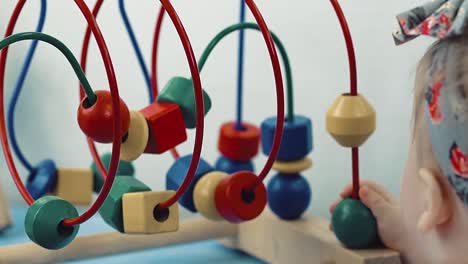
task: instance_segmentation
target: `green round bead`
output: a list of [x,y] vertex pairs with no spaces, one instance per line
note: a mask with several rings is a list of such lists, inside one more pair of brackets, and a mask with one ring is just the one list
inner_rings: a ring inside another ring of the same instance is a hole
[[[99,193],[104,183],[104,179],[100,173],[95,162],[93,160],[91,167],[90,167],[93,172],[94,175],[93,180],[93,188],[95,193]],[[119,176],[134,176],[135,170],[135,169],[132,163],[127,161],[120,160],[119,163],[116,175]],[[106,169],[108,169],[110,164],[111,157],[111,153],[106,153],[100,156],[101,160]]]
[[137,192],[152,191],[149,187],[135,178],[130,176],[120,176],[115,179],[114,183],[110,192],[102,206],[99,211],[99,213],[105,222],[118,231],[123,233],[124,231],[123,221],[122,202],[122,198],[125,193]]
[[335,209],[332,216],[332,225],[336,236],[347,248],[359,249],[373,247],[380,241],[378,236],[377,223],[375,218],[371,211],[361,202],[361,201],[348,198],[340,202]]
[[[186,126],[187,128],[192,129],[196,127],[196,104],[193,80],[183,77],[174,77],[170,79],[158,96],[157,101],[161,103],[172,103],[176,104],[181,108]],[[202,89],[203,96],[204,112],[205,117],[211,108],[212,103],[210,98],[208,94]]]
[[78,212],[72,204],[58,197],[52,196],[44,196],[35,201],[28,210],[25,219],[25,229],[26,233],[31,240],[37,244],[47,249],[59,249],[68,245],[76,236],[80,226],[66,227],[61,225],[62,221],[66,219],[78,217]]

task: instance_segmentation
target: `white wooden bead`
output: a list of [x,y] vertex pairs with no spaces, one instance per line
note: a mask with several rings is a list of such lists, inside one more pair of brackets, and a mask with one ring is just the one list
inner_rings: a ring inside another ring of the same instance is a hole
[[122,205],[124,228],[125,233],[144,234],[152,234],[177,231],[179,226],[179,209],[177,203],[169,207],[169,213],[164,221],[157,220],[155,216],[154,211],[157,205],[164,202],[176,193],[173,191],[161,191],[157,192],[151,191],[145,192],[125,193],[122,198]]
[[52,194],[61,198],[73,204],[78,205],[88,205],[92,202],[93,186],[93,172],[89,169],[65,168],[57,168],[57,181],[55,186],[53,190],[52,189]]
[[299,173],[308,169],[312,167],[313,163],[311,159],[309,158],[305,158],[301,160],[288,162],[284,161],[275,161],[273,165],[272,169],[284,174],[294,174]]
[[148,142],[149,132],[148,125],[145,118],[141,112],[135,111],[130,111],[130,125],[127,133],[128,133],[126,140],[121,144],[120,158],[121,160],[130,161],[136,160],[137,158],[143,154]]
[[218,185],[225,177],[229,177],[227,173],[215,171],[205,174],[197,183],[194,189],[193,197],[195,206],[198,212],[203,216],[208,219],[215,221],[219,221],[224,219],[218,212],[215,205],[215,192]]

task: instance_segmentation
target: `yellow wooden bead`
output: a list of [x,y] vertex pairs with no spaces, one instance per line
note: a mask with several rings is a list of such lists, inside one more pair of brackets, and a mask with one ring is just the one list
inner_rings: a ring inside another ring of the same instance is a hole
[[148,142],[149,132],[148,125],[144,116],[141,112],[137,111],[130,111],[130,125],[128,131],[127,136],[125,140],[121,145],[120,160],[131,161],[135,160],[143,154]]
[[175,191],[161,191],[159,192],[150,191],[144,192],[127,193],[122,196],[122,205],[124,228],[125,233],[144,234],[152,234],[177,231],[179,226],[179,209],[177,203],[167,209],[159,210],[158,204],[166,201],[175,194]]
[[308,169],[312,167],[313,163],[311,159],[309,158],[304,158],[304,159],[296,161],[278,161],[278,160],[274,162],[272,169],[284,174],[294,174],[299,173]]
[[338,97],[327,112],[326,121],[327,130],[339,144],[345,147],[360,147],[376,129],[376,114],[374,109],[365,98],[360,95],[354,96],[345,94]]
[[52,191],[52,194],[61,198],[73,204],[78,205],[88,205],[92,202],[93,186],[93,172],[89,169],[61,168],[57,168],[57,179],[55,187]]
[[193,197],[195,206],[198,212],[203,216],[208,219],[215,221],[219,221],[224,219],[218,212],[215,203],[215,192],[218,185],[228,174],[223,172],[215,171],[206,174],[199,180],[194,189]]

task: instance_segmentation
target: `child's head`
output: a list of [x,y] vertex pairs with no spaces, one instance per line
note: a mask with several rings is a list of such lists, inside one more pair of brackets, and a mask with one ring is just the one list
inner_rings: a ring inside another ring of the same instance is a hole
[[439,41],[428,50],[419,64],[416,79],[415,90],[413,138],[402,186],[401,203],[404,223],[413,244],[412,249],[419,254],[429,257],[440,258],[438,264],[457,260],[466,255],[466,241],[468,237],[468,33],[460,36],[448,38]]

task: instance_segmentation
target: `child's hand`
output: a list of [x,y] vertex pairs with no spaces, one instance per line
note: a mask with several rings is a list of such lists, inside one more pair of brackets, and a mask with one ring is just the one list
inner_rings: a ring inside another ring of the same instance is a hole
[[[399,201],[381,186],[371,181],[361,181],[361,184],[359,194],[361,200],[372,212],[376,218],[377,221],[379,234],[382,241],[387,247],[397,250],[401,250],[402,228],[403,230],[399,205]],[[331,205],[330,212],[332,213],[338,204],[343,199],[351,196],[352,190],[352,184],[348,184],[340,195],[341,197]]]

